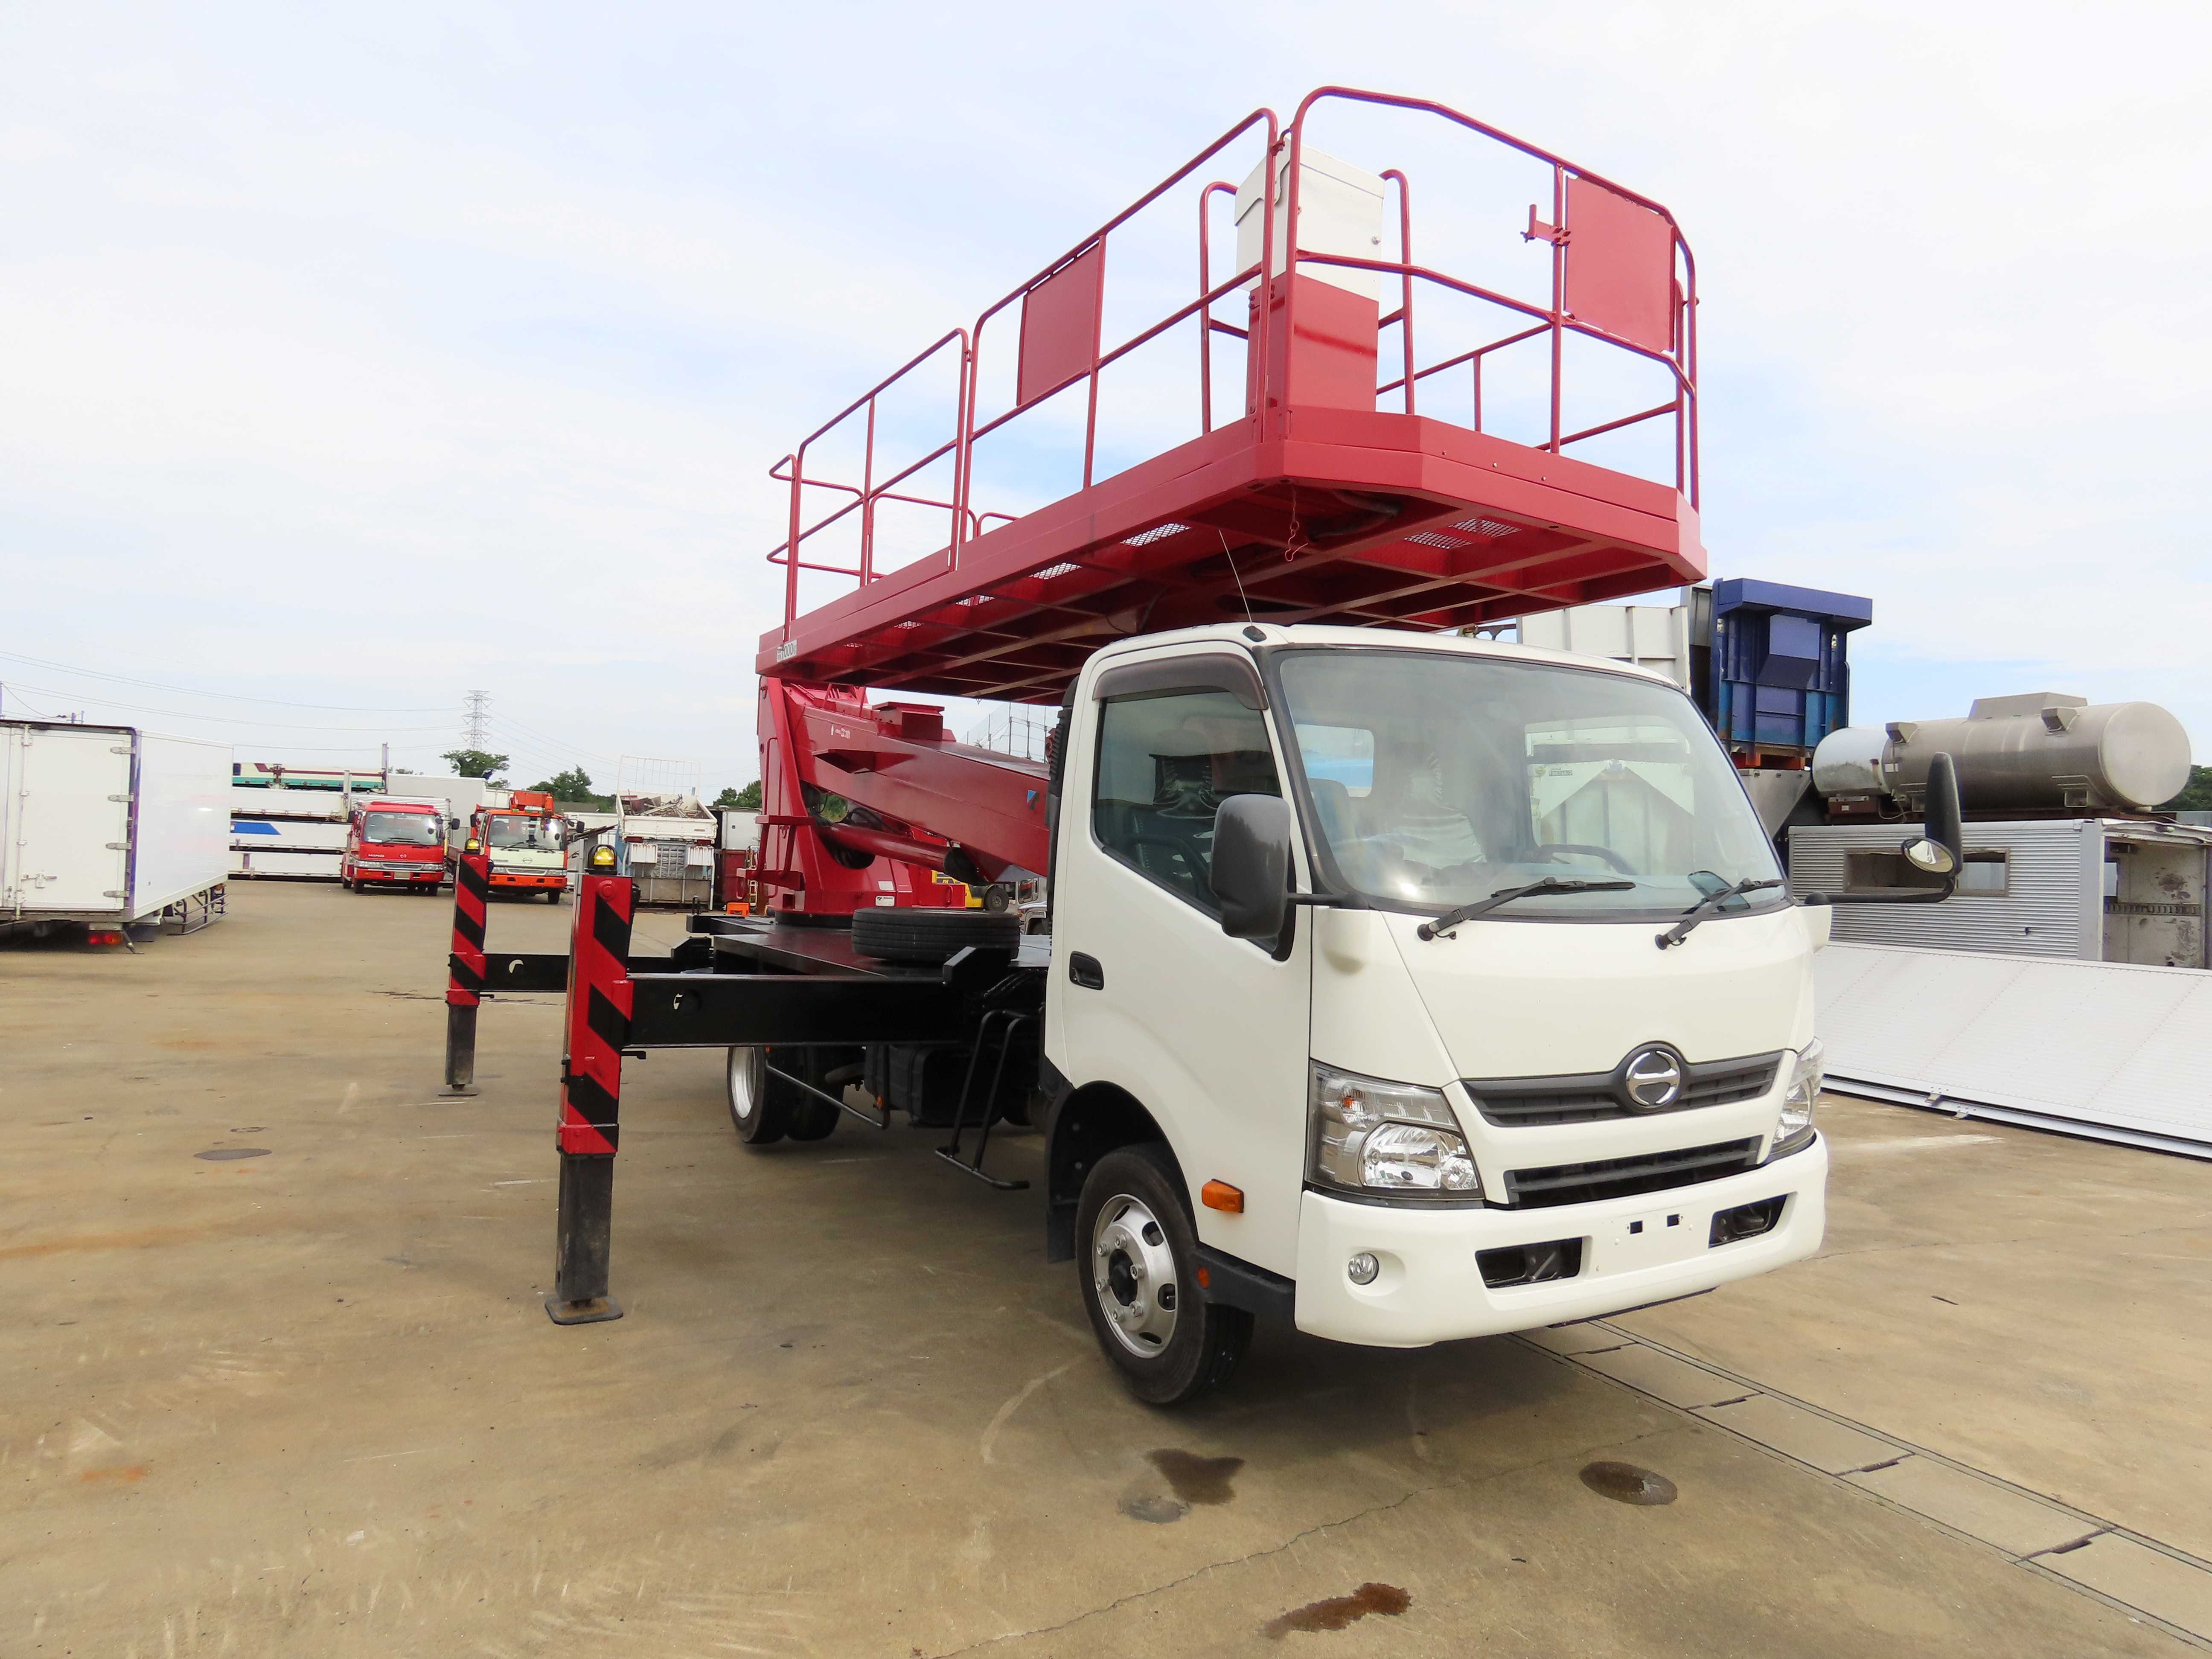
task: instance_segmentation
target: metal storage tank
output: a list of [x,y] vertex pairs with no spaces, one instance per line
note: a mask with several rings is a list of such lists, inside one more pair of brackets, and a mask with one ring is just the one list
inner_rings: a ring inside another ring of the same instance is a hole
[[[2191,775],[2191,756],[2187,732],[2168,710],[2147,702],[2093,705],[2080,696],[2043,692],[1976,700],[1966,718],[1891,722],[1885,730],[1848,727],[1825,738],[1814,756],[1814,785],[1825,797],[1886,793],[1917,810],[1933,754],[1948,751],[1957,765],[1962,803],[1971,811],[2142,810],[2158,806],[2181,792]],[[1869,760],[1879,754],[1879,781],[1868,776]]]

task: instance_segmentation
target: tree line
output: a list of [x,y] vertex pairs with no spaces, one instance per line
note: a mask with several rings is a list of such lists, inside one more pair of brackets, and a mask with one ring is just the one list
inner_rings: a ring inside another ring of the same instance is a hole
[[[552,796],[556,802],[582,810],[611,811],[616,808],[613,795],[594,793],[591,775],[578,765],[556,773],[527,787]],[[509,755],[473,749],[460,749],[441,755],[453,766],[455,775],[483,779],[497,787],[511,787],[503,774],[512,760]],[[762,787],[757,780],[741,787],[725,787],[710,805],[714,807],[757,811],[761,807]]]

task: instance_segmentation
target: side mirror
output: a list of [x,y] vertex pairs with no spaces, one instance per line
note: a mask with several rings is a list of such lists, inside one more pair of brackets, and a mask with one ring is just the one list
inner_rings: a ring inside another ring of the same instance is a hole
[[[1925,839],[1949,854],[1948,864],[1942,867],[1923,864],[1920,866],[1942,874],[1954,874],[1964,864],[1964,842],[1961,800],[1954,761],[1948,753],[1939,752],[1931,757],[1925,792],[1924,817]],[[1909,853],[1905,855],[1917,864],[1922,862]]]
[[1900,855],[1917,869],[1929,874],[1946,877],[1955,874],[1959,866],[1958,860],[1949,848],[1937,841],[1924,836],[1905,840],[1900,846]]
[[1917,871],[1942,878],[1942,885],[1917,890],[1850,893],[1805,892],[1797,902],[1810,906],[1864,903],[1929,903],[1942,902],[1952,896],[1965,860],[1961,803],[1954,762],[1948,753],[1939,752],[1931,757],[1924,797],[1924,834],[1900,842],[1899,855]]
[[1221,907],[1221,929],[1231,938],[1269,940],[1280,934],[1287,916],[1292,818],[1289,805],[1279,797],[1242,793],[1222,802],[1217,811],[1212,852],[1211,887]]

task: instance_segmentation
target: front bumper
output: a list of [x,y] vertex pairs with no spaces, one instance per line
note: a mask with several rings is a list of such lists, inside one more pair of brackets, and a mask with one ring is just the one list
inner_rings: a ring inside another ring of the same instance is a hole
[[380,867],[363,866],[358,867],[356,880],[401,884],[431,883],[444,879],[444,866],[441,864]]
[[[1365,1346],[1407,1347],[1573,1322],[1701,1291],[1808,1257],[1823,1239],[1828,1156],[1824,1137],[1809,1147],[1757,1170],[1674,1190],[1579,1205],[1522,1209],[1425,1210],[1352,1202],[1310,1190],[1302,1194],[1294,1322],[1309,1334]],[[1483,1250],[1569,1239],[1581,1240],[1580,1270],[1572,1278],[1494,1288],[1486,1285],[1476,1256]],[[1785,1200],[1777,1224],[1756,1237],[1717,1246],[1708,1243],[1714,1212],[1777,1197]],[[1374,1282],[1363,1287],[1348,1280],[1345,1264],[1358,1252],[1373,1253],[1382,1265]]]
[[538,890],[566,886],[565,872],[552,872],[514,870],[503,871],[495,868],[489,876],[489,884],[495,888],[514,888]]

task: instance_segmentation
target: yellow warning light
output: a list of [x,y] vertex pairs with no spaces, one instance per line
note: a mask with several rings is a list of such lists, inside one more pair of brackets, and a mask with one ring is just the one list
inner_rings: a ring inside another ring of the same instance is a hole
[[610,872],[616,868],[617,856],[612,847],[603,844],[593,848],[589,854],[589,865],[593,871]]
[[465,841],[465,852],[471,854],[482,852],[482,842],[477,837],[471,836]]

